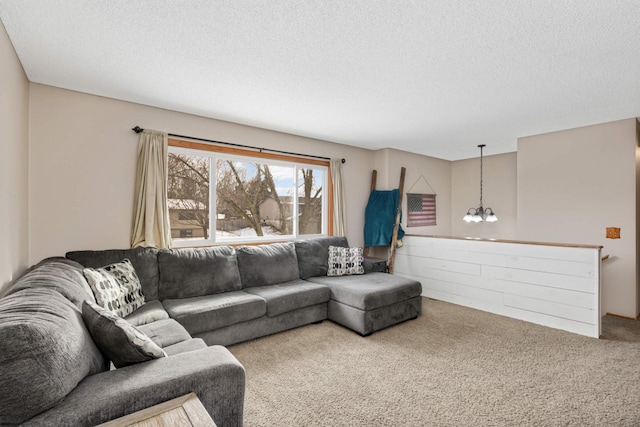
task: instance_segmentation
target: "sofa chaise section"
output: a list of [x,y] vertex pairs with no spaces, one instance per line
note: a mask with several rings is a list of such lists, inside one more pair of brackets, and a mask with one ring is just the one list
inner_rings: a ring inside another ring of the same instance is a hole
[[393,325],[420,316],[422,308],[421,297],[422,288],[420,282],[414,280],[377,272],[371,272],[361,275],[335,276],[327,276],[328,266],[328,249],[330,245],[348,247],[347,239],[341,236],[332,238],[322,238],[296,242],[296,250],[299,255],[304,256],[304,261],[300,265],[301,277],[311,282],[330,288],[330,299],[328,303],[328,319],[351,329],[364,336]]
[[331,298],[328,305],[328,318],[365,336],[385,328],[419,316],[422,308],[420,282],[383,273],[369,273],[364,275],[335,277],[314,277],[307,280],[327,286],[331,289]]

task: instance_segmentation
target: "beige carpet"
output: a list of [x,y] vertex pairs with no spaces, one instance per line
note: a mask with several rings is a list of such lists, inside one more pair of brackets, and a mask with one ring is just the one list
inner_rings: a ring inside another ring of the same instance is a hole
[[604,338],[598,340],[425,298],[421,317],[364,337],[328,321],[229,347],[246,369],[245,426],[555,426],[640,426],[640,322],[605,317]]

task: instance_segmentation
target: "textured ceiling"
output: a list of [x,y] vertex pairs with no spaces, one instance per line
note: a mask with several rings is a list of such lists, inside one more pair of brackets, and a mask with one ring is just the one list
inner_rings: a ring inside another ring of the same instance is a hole
[[450,160],[479,156],[477,144],[487,144],[485,155],[516,151],[517,137],[640,116],[640,0],[531,0],[527,1],[417,0],[221,0],[213,1],[141,0],[0,0],[0,15],[29,79],[33,82],[371,149],[390,147]]

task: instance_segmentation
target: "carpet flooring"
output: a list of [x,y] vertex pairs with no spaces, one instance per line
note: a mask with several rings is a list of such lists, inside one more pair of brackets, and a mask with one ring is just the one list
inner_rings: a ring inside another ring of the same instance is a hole
[[604,318],[603,337],[598,340],[423,297],[423,315],[417,319],[394,326],[364,338],[330,321],[304,327],[229,347],[246,369],[247,377],[244,418],[246,427],[265,426],[640,426],[640,322],[608,317]]

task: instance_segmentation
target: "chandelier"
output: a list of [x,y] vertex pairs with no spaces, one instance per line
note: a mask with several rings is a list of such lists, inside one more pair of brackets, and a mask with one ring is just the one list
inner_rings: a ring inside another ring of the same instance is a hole
[[477,146],[479,147],[481,152],[480,161],[480,202],[479,207],[475,208],[470,208],[467,212],[463,219],[465,222],[470,223],[472,222],[477,223],[485,221],[488,222],[494,222],[498,221],[498,217],[495,214],[491,208],[484,208],[482,199],[483,191],[483,149],[486,144],[482,144]]

